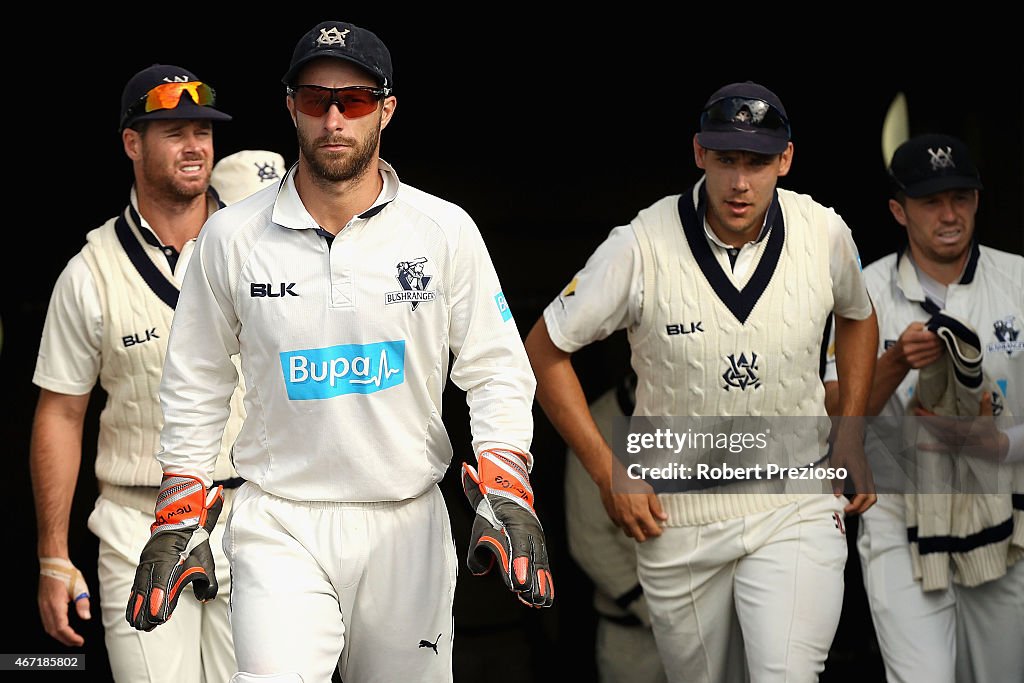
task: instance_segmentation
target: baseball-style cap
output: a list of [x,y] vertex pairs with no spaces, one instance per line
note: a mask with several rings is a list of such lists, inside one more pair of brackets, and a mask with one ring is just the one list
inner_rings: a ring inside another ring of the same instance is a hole
[[697,135],[697,142],[706,149],[726,151],[747,151],[764,154],[778,154],[784,151],[791,137],[789,121],[780,99],[770,89],[751,81],[734,83],[724,86],[711,95],[703,108],[700,119],[700,131]]
[[376,78],[379,85],[390,90],[393,86],[392,64],[389,50],[379,38],[372,32],[349,23],[336,21],[326,21],[319,24],[310,30],[299,40],[294,49],[290,65],[282,80],[286,86],[297,85],[294,81],[303,65],[317,57],[333,57],[349,61],[363,68]]
[[243,150],[222,158],[215,165],[211,174],[210,184],[224,203],[230,205],[265,187],[275,184],[281,179],[286,169],[283,157],[278,153],[265,150]]
[[943,134],[925,134],[910,138],[898,147],[894,153],[889,168],[889,174],[896,191],[903,191],[908,197],[917,198],[953,189],[983,189],[980,174],[970,156],[970,151],[964,142],[952,136]]
[[154,64],[136,73],[127,83],[122,93],[120,131],[140,120],[175,119],[203,119],[229,121],[231,116],[214,108],[215,92],[212,87],[201,81],[191,72],[179,66],[160,64]]

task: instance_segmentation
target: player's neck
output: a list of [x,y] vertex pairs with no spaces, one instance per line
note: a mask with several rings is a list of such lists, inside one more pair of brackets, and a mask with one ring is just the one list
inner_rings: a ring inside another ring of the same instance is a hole
[[197,237],[199,232],[209,215],[208,199],[205,193],[189,199],[163,197],[137,188],[137,199],[139,212],[163,244],[172,246],[181,251],[185,243]]
[[915,266],[922,272],[926,274],[941,285],[947,285],[958,282],[962,276],[970,251],[966,251],[954,261],[945,262],[927,258],[911,247],[911,253]]
[[294,179],[297,192],[305,208],[321,228],[336,235],[346,226],[353,217],[369,209],[377,199],[383,189],[383,181],[376,160],[367,166],[365,171],[357,176],[343,181],[336,181],[325,179],[314,174],[304,159],[300,159],[298,168]]

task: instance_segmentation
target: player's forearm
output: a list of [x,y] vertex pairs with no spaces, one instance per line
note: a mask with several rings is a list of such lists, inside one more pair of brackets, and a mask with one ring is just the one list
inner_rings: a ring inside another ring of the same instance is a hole
[[892,346],[877,358],[866,414],[870,416],[878,415],[904,379],[911,368],[901,356],[897,346]]
[[525,344],[537,381],[536,398],[543,411],[566,443],[575,453],[593,480],[600,486],[608,486],[611,480],[611,452],[589,410],[584,392],[572,365],[570,355],[554,345],[548,334],[546,326],[541,318],[527,336]]
[[82,437],[85,407],[89,397],[68,397],[43,390],[34,420],[30,448],[30,468],[37,524],[37,551],[40,557],[68,557],[68,537],[70,513],[81,462]]
[[871,392],[877,348],[878,332],[876,316],[873,311],[870,316],[863,321],[835,316],[836,352],[836,367],[839,378],[839,400],[835,412],[841,416],[866,416]]
[[[210,487],[228,422],[232,415],[231,400],[239,381],[239,370],[231,353],[234,337],[223,329],[197,330],[196,325],[178,322],[185,319],[176,317],[165,358],[159,394],[164,421],[160,435],[160,448],[155,456],[164,472],[197,477]],[[181,314],[180,306],[176,316]]]

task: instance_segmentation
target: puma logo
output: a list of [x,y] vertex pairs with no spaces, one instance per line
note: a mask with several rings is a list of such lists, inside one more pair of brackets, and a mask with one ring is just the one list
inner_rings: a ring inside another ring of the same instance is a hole
[[846,532],[843,520],[840,516],[838,512],[833,512],[833,516],[834,524],[841,534],[845,536]]
[[440,632],[434,642],[431,642],[427,640],[420,640],[418,646],[419,648],[428,647],[432,649],[436,655],[438,654],[437,645],[442,634]]

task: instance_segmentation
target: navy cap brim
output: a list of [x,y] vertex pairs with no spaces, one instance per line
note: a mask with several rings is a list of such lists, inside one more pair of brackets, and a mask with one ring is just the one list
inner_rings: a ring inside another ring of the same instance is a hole
[[197,105],[188,97],[183,97],[177,106],[172,109],[161,109],[139,115],[128,120],[122,127],[126,128],[139,121],[152,120],[199,120],[230,121],[233,117],[209,105],[203,106]]
[[742,130],[720,131],[704,131],[697,134],[697,142],[704,148],[717,151],[744,151],[771,155],[780,154],[786,150],[789,142],[788,137],[771,135],[762,130],[752,130],[748,132]]
[[980,180],[974,177],[966,176],[940,176],[918,182],[905,187],[903,191],[908,197],[918,198],[950,190],[967,189],[973,189],[982,190],[983,186]]

